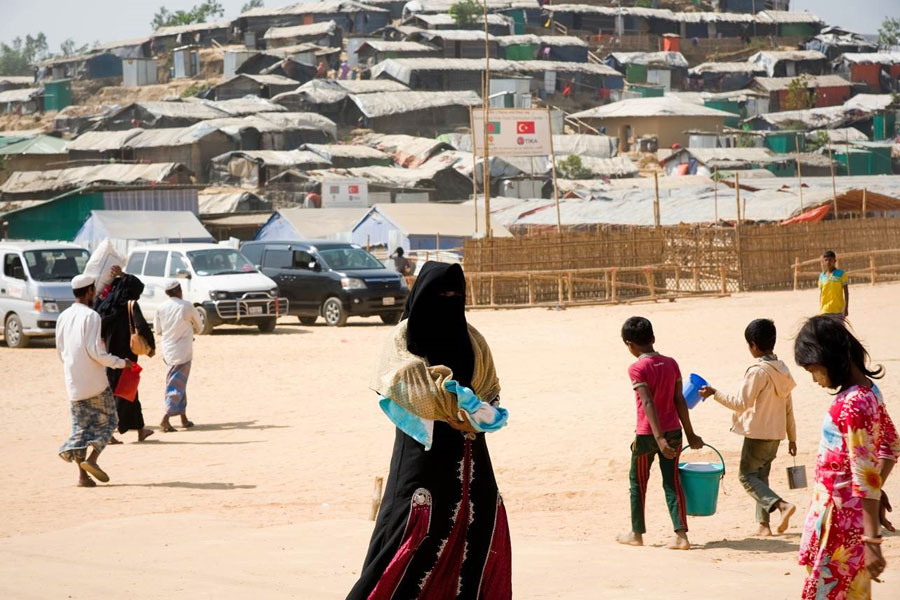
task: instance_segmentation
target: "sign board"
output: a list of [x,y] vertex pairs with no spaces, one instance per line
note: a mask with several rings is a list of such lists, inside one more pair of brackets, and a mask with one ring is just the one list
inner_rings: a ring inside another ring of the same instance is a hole
[[359,178],[324,178],[321,185],[321,204],[323,208],[360,207],[368,207],[368,189],[367,180]]
[[[551,154],[551,132],[549,115],[547,109],[493,109],[489,111],[487,124],[489,152],[491,156],[546,156]],[[483,156],[484,132],[483,108],[476,108],[472,110],[474,152],[479,156]]]

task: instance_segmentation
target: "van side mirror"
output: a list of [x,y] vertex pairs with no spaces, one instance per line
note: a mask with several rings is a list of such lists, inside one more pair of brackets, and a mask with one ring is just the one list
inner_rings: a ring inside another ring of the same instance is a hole
[[176,272],[176,278],[179,279],[191,279],[191,274],[188,270],[182,269],[178,269]]

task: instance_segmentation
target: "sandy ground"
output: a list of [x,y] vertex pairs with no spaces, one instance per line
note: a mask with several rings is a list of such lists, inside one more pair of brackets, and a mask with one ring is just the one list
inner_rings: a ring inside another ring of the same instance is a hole
[[[122,591],[132,598],[342,598],[357,576],[373,525],[368,519],[374,477],[386,474],[394,434],[366,385],[387,328],[369,319],[344,328],[304,327],[286,319],[274,335],[259,335],[252,329],[226,328],[197,340],[188,397],[195,430],[155,435],[142,445],[129,433],[125,445],[108,448],[100,459],[113,481],[92,490],[75,488],[76,469],[55,455],[70,425],[59,361],[49,344],[15,352],[0,345],[0,453],[0,488],[4,517],[0,522],[0,598],[95,599]],[[741,335],[750,318],[773,317],[780,328],[779,354],[790,358],[791,336],[817,303],[815,291],[745,295],[650,305],[469,313],[493,347],[503,387],[502,400],[512,413],[509,426],[489,439],[498,481],[509,508],[514,552],[514,589],[516,598],[684,598],[773,599],[798,597],[804,575],[795,558],[808,490],[787,491],[785,468],[791,464],[784,447],[773,468],[773,486],[801,508],[788,534],[764,540],[749,537],[754,527],[752,506],[736,478],[741,439],[729,432],[730,414],[710,401],[691,411],[697,431],[724,454],[728,470],[716,516],[690,519],[692,551],[678,554],[661,548],[671,534],[656,469],[652,475],[645,549],[615,545],[613,536],[628,529],[627,472],[635,409],[625,371],[631,359],[617,333],[625,317],[643,314],[654,320],[660,351],[676,356],[685,372],[697,371],[719,387],[735,390],[750,359]],[[852,289],[852,321],[888,375],[881,385],[896,420],[900,421],[900,352],[896,339],[898,284]],[[818,431],[829,397],[796,367],[800,457],[812,476]],[[146,421],[155,425],[160,419],[164,364],[157,358],[146,361],[142,391]],[[884,544],[889,565],[875,598],[900,598],[900,536]],[[887,485],[892,497],[900,499],[900,475]]]

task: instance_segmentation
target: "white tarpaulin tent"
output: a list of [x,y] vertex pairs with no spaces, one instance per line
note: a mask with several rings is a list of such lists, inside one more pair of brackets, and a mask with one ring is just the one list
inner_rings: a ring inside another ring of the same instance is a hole
[[204,227],[194,213],[186,211],[115,211],[93,210],[76,235],[74,241],[92,252],[103,239],[110,238],[118,251],[126,256],[133,246],[151,242],[170,243],[177,243],[215,242],[214,238]]

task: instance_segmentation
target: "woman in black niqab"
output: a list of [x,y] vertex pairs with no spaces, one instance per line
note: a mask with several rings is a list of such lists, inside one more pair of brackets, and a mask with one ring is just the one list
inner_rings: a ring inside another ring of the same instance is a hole
[[[386,489],[359,580],[348,595],[348,600],[451,600],[455,598],[477,600],[504,600],[511,597],[511,582],[509,536],[505,510],[497,488],[484,433],[465,432],[441,421],[434,421],[432,449],[428,449],[397,428]],[[466,283],[461,266],[429,261],[424,265],[408,297],[403,316],[408,351],[425,359],[429,366],[444,365],[452,370],[455,381],[470,388],[476,361],[465,315]],[[417,522],[415,512],[430,509],[426,517]]]
[[[122,358],[127,358],[136,363],[139,358],[131,351],[130,342],[131,334],[128,313],[128,302],[134,301],[132,313],[133,322],[137,330],[155,352],[155,343],[153,334],[137,302],[144,290],[144,285],[135,275],[123,274],[114,279],[108,294],[97,302],[95,309],[101,317],[101,335],[109,352]],[[130,430],[137,430],[139,442],[145,439],[154,432],[145,427],[140,401],[137,394],[133,402],[116,396],[117,412],[119,417],[118,430],[121,435]],[[122,372],[116,369],[106,369],[111,390],[115,390]]]

